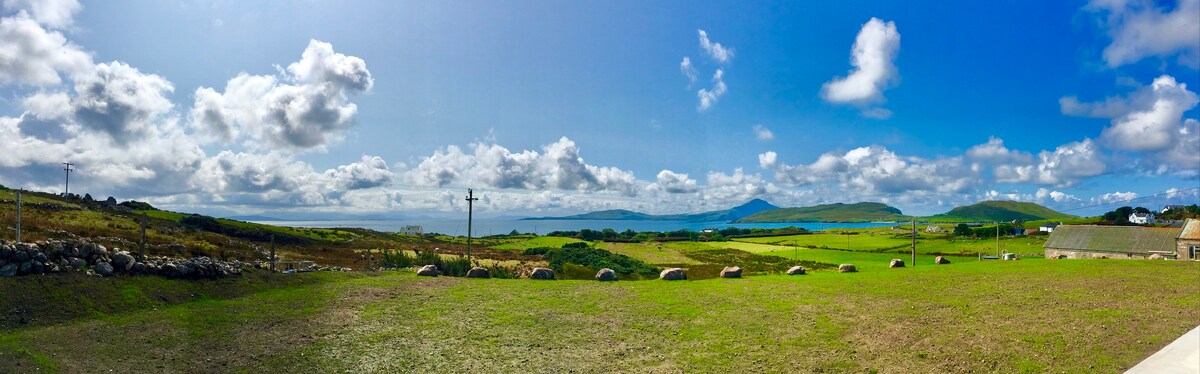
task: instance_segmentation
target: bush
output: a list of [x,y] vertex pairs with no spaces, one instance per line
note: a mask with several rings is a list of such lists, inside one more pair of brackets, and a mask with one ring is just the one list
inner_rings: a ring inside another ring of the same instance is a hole
[[548,247],[535,247],[533,248],[528,248],[522,251],[523,255],[531,256],[538,255],[536,256],[544,255],[550,251],[555,249]]
[[473,267],[472,263],[466,256],[458,256],[448,259],[443,259],[441,265],[436,266],[441,270],[443,274],[451,276],[460,277],[465,276],[468,271]]
[[158,210],[148,203],[134,200],[129,201],[122,202],[118,204],[118,205],[134,210]]
[[413,267],[416,260],[415,256],[409,255],[406,251],[400,250],[398,251],[382,250],[381,260],[379,262],[379,266],[389,268],[406,268]]
[[654,275],[658,273],[659,269],[644,262],[624,255],[614,254],[605,250],[587,247],[580,248],[576,246],[570,247],[565,246],[562,248],[549,251],[544,256],[551,268],[557,272],[563,273],[565,264],[572,264],[588,268],[593,273],[602,268],[611,268],[617,273],[623,275]]

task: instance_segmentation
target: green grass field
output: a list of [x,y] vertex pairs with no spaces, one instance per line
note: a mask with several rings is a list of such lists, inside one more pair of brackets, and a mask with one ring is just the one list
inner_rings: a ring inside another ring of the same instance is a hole
[[543,236],[537,236],[523,240],[493,245],[490,248],[501,249],[509,249],[522,250],[530,248],[540,247],[559,248],[565,244],[577,242],[582,242],[582,240],[571,238]]
[[[735,242],[744,243],[763,244],[858,251],[882,251],[893,252],[900,251],[908,253],[911,247],[911,238],[902,236],[906,233],[880,229],[854,231],[855,235],[847,235],[836,233],[821,233],[806,235],[734,239]],[[977,253],[995,255],[997,242],[994,238],[956,238],[941,234],[930,234],[922,233],[918,236],[917,253],[956,255],[961,256],[973,256]],[[1001,237],[999,250],[1014,253],[1039,255],[1044,252],[1043,245],[1045,241],[1045,236],[1020,236],[1016,237]],[[734,243],[730,248],[737,248]],[[746,248],[756,248],[751,245]]]
[[[0,340],[0,372],[54,371],[203,372],[412,372],[421,371],[568,372],[572,371],[707,372],[737,369],[753,372],[1117,372],[1132,366],[1200,322],[1200,262],[1076,260],[968,262],[900,269],[864,268],[858,273],[819,272],[804,276],[779,275],[677,282],[649,281],[600,282],[440,278],[417,278],[410,272],[301,274],[282,284],[277,276],[230,283],[248,290],[246,294],[204,295],[217,287],[203,285],[179,301],[161,302],[157,290],[182,281],[129,279],[80,279],[56,283],[53,296],[21,290],[45,290],[48,277],[0,280],[0,289],[25,304],[77,303],[80,294],[99,301],[93,313],[78,313],[74,318],[6,325]],[[0,300],[3,311],[12,308],[13,297]]]

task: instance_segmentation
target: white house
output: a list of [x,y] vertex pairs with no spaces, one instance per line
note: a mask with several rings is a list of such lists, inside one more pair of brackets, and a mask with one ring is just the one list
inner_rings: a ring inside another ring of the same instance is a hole
[[418,225],[407,225],[401,227],[398,233],[402,234],[413,235],[421,235],[423,231],[422,226]]
[[1131,213],[1127,220],[1131,223],[1144,225],[1147,224],[1152,224],[1156,222],[1154,215],[1149,213],[1138,213],[1134,212],[1136,213]]
[[1042,232],[1052,233],[1056,227],[1057,227],[1061,224],[1059,223],[1047,223],[1041,225],[1038,230]]

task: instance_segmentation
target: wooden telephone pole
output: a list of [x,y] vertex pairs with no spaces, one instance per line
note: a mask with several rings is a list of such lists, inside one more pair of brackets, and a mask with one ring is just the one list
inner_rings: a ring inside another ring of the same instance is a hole
[[472,258],[472,231],[473,209],[473,202],[478,200],[478,198],[473,197],[473,189],[468,189],[468,196],[465,198],[469,205],[468,216],[468,232],[467,239],[468,249],[467,253],[469,262]]
[[912,222],[912,237],[911,262],[912,266],[916,267],[916,251],[915,253],[916,248],[917,236],[916,223],[915,218]]
[[16,217],[16,224],[15,241],[19,244],[21,241],[21,191],[19,188],[16,193],[16,211],[15,209]]

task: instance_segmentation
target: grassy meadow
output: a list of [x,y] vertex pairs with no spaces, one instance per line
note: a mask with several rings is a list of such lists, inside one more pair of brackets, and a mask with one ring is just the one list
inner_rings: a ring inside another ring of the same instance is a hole
[[822,270],[806,276],[773,275],[674,282],[654,281],[613,282],[440,278],[418,278],[409,271],[251,276],[232,280],[189,282],[137,277],[77,279],[66,277],[29,277],[2,281],[0,308],[7,311],[25,305],[71,305],[66,314],[52,318],[5,319],[0,340],[0,372],[58,371],[173,372],[215,371],[392,372],[436,371],[559,372],[578,371],[709,372],[735,368],[755,372],[1115,372],[1130,367],[1200,322],[1199,264],[1188,262],[1094,260],[1041,261],[961,261],[949,265],[894,269],[867,267],[849,275]]

